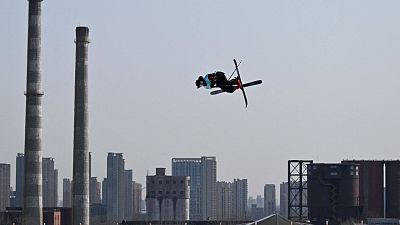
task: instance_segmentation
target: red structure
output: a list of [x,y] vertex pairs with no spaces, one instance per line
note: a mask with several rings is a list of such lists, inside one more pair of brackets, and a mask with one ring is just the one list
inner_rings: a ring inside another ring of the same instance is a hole
[[361,215],[361,208],[359,204],[359,166],[356,164],[334,164],[314,163],[307,167],[308,173],[307,175],[308,179],[308,217],[312,224],[317,225],[325,225],[327,219],[330,225],[338,225],[348,221],[356,221],[360,219]]
[[341,163],[351,163],[359,165],[359,174],[360,180],[359,184],[360,190],[360,205],[363,208],[362,213],[363,218],[384,218],[384,181],[383,176],[384,161],[360,160],[345,160]]
[[400,218],[400,161],[398,160],[396,161],[385,161],[386,169],[386,217],[389,218]]
[[[72,212],[71,208],[56,207],[54,208],[43,208],[43,222],[47,225],[71,225],[72,223]],[[7,207],[5,212],[0,212],[0,224],[8,224],[23,225],[22,216],[22,208],[18,207]]]

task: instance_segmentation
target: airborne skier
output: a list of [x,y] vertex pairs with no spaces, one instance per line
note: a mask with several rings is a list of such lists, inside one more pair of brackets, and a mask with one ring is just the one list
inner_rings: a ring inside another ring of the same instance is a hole
[[207,89],[211,89],[212,88],[217,87],[221,89],[225,92],[232,93],[236,90],[240,88],[240,82],[238,78],[234,78],[230,80],[228,80],[223,72],[219,71],[217,71],[217,72],[205,75],[203,78],[203,76],[199,76],[195,83],[198,89],[202,86]]

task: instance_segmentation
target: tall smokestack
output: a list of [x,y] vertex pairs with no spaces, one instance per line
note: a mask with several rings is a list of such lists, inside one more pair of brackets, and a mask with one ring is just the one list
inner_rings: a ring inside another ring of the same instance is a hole
[[89,27],[76,27],[76,53],[75,76],[75,97],[74,120],[74,135],[73,166],[72,209],[73,221],[72,225],[89,225],[89,161],[88,138],[88,83],[87,79],[88,73],[88,55],[89,33]]
[[23,211],[24,225],[43,225],[42,204],[42,118],[42,96],[43,94],[41,82],[41,4],[42,0],[29,0],[28,35],[27,64],[27,85],[25,94],[26,98],[25,136],[25,143],[24,150],[25,154],[24,167],[24,206]]

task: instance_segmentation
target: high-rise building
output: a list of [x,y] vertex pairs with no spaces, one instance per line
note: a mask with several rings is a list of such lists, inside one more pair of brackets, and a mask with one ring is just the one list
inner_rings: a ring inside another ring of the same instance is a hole
[[275,213],[276,211],[276,197],[275,184],[265,184],[264,189],[264,210],[265,216],[268,216]]
[[[123,220],[127,220],[132,219],[133,210],[132,207],[133,203],[132,170],[125,170],[125,161],[122,153],[115,153],[109,152],[107,158],[107,178],[104,179],[102,187],[102,200],[103,204],[107,206],[107,220],[109,224],[119,222]],[[131,205],[127,207],[129,203]]]
[[104,178],[102,182],[102,194],[101,203],[106,206],[107,204],[106,205],[107,201],[107,178]]
[[190,206],[189,208],[190,212],[189,214],[190,220],[201,220],[201,162],[202,162],[201,158],[172,158],[172,176],[189,176],[190,178],[189,182],[190,190]]
[[146,198],[146,204],[148,220],[165,221],[184,221],[189,220],[189,176],[167,176],[165,173],[165,168],[156,168],[156,175],[152,176],[146,176],[146,189],[147,193]]
[[68,178],[64,178],[63,181],[63,207],[72,207],[72,191],[71,180]]
[[[57,207],[58,197],[58,170],[54,168],[54,158],[42,158],[42,189],[43,203],[43,207]],[[21,207],[23,206],[24,190],[24,169],[25,165],[24,162],[24,158],[25,158],[23,153],[18,153],[16,159],[16,206]]]
[[256,207],[259,208],[264,208],[264,199],[265,198],[261,197],[261,195],[257,195],[256,200]]
[[10,201],[10,207],[17,207],[16,196],[16,191],[14,191],[14,190],[11,186]]
[[124,208],[125,212],[124,216],[125,220],[133,220],[133,176],[133,171],[131,170],[125,170],[124,173],[124,188],[125,188],[124,192],[125,200],[125,204]]
[[201,159],[201,208],[202,220],[216,220],[216,194],[217,166],[216,157],[206,157],[202,156]]
[[17,153],[16,160],[16,207],[23,207],[23,203],[24,187],[24,154],[22,153]]
[[92,204],[100,204],[101,202],[101,183],[97,181],[97,177],[92,177],[90,178],[89,189],[89,203]]
[[10,205],[10,188],[11,190],[10,183],[10,164],[8,164],[0,163],[0,211],[5,211],[6,207],[9,207]]
[[279,213],[282,217],[287,218],[288,216],[288,183],[286,182],[282,182],[280,185],[280,208]]
[[43,158],[42,163],[42,173],[43,201],[43,207],[57,207],[58,197],[58,170],[54,169],[54,158]]
[[210,157],[204,156],[200,158],[172,158],[172,176],[190,176],[190,220],[212,220],[216,219],[216,209],[217,205],[216,198],[216,157]]
[[247,218],[247,213],[246,215],[247,208],[248,192],[248,188],[247,179],[234,179],[234,181],[232,184],[232,211],[233,219],[237,221],[246,220]]
[[232,208],[233,204],[232,199],[233,195],[232,190],[232,183],[228,182],[220,181],[216,183],[217,195],[217,220],[223,220],[221,221],[231,220],[232,218]]
[[249,196],[248,199],[247,203],[247,207],[250,209],[252,206],[252,205],[256,204],[256,198],[255,200],[253,196]]
[[140,220],[141,218],[141,213],[142,195],[142,184],[138,183],[134,181],[133,184],[133,220]]

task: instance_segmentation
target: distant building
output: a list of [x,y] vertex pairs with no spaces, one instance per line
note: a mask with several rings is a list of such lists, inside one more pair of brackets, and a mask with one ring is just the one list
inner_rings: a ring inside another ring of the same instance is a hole
[[272,214],[276,213],[276,199],[275,184],[265,184],[264,189],[264,208],[265,216],[268,216]]
[[233,204],[232,200],[233,196],[232,189],[232,183],[228,182],[220,181],[216,183],[217,189],[217,220],[225,221],[226,220],[230,220],[233,218],[232,213],[232,208]]
[[11,188],[10,195],[10,207],[16,207],[17,204],[16,199],[16,191],[12,191],[14,190]]
[[90,206],[90,224],[93,225],[107,225],[107,208],[105,205],[97,203],[92,203]]
[[248,199],[247,206],[249,210],[251,209],[252,205],[257,204],[256,201],[256,200],[253,196],[249,196]]
[[202,162],[201,158],[172,158],[172,176],[189,176],[190,178],[189,182],[190,190],[190,220],[201,220],[201,162]]
[[107,220],[109,224],[114,224],[119,221],[132,219],[132,209],[133,201],[132,194],[133,196],[132,179],[132,170],[125,170],[125,161],[122,153],[115,153],[109,152],[107,158],[107,177],[104,179],[102,187],[102,204],[107,206]]
[[113,153],[109,152],[107,158],[107,177],[103,183],[103,193],[106,193],[103,195],[104,199],[103,200],[107,208],[107,219],[108,223],[115,223],[124,219],[125,212],[124,211],[125,203],[124,199],[125,189],[124,185],[125,181],[124,179],[125,163],[122,153]]
[[216,198],[216,157],[210,157],[204,156],[200,158],[172,158],[172,176],[190,176],[190,220],[211,220],[216,219],[216,209],[217,205]]
[[57,207],[58,199],[58,172],[59,171],[54,168],[54,158],[43,158],[42,165],[42,174],[43,202],[43,207]]
[[133,182],[133,220],[140,220],[141,218],[142,196],[142,188],[143,190],[142,184],[135,182]]
[[89,203],[92,204],[100,204],[101,202],[101,183],[97,181],[97,177],[92,177],[90,178],[89,189]]
[[255,203],[258,209],[259,208],[264,208],[264,199],[265,198],[261,197],[261,195],[257,195],[256,199],[256,203]]
[[64,178],[63,181],[63,207],[72,207],[72,191],[71,180],[68,178]]
[[260,207],[257,207],[257,204],[253,204],[250,209],[250,219],[254,221],[258,220],[265,217],[264,214],[264,208]]
[[[202,220],[216,220],[216,205],[217,207],[216,200],[216,182],[217,166],[216,157],[202,157],[201,160],[201,208]],[[247,199],[247,195],[245,201],[245,203]]]
[[24,196],[23,198],[24,188],[24,154],[22,153],[17,153],[16,160],[16,203],[15,207],[23,207],[23,202]]
[[[43,207],[57,207],[58,203],[58,170],[54,168],[54,158],[42,158],[42,187],[43,203]],[[18,152],[16,159],[16,207],[23,207],[24,180],[24,154]]]
[[124,188],[125,188],[124,192],[125,200],[125,204],[124,208],[125,212],[124,216],[125,220],[133,220],[134,215],[133,208],[134,201],[133,198],[133,171],[131,170],[125,170],[124,173]]
[[102,182],[102,194],[101,203],[106,206],[107,204],[106,205],[107,201],[107,178],[104,178]]
[[247,220],[247,215],[246,213],[247,209],[248,189],[247,179],[234,179],[234,181],[232,184],[232,214],[233,218],[231,219],[238,221],[243,221]]
[[148,220],[161,221],[182,221],[189,220],[189,176],[167,176],[165,173],[165,168],[156,168],[156,175],[152,176],[146,176],[146,189],[147,193],[146,198],[146,204]]
[[11,168],[10,164],[8,164],[0,163],[0,211],[5,211],[6,207],[9,207],[10,205],[10,166]]
[[287,218],[288,216],[288,183],[286,182],[282,182],[280,185],[280,208],[279,213],[282,217]]

